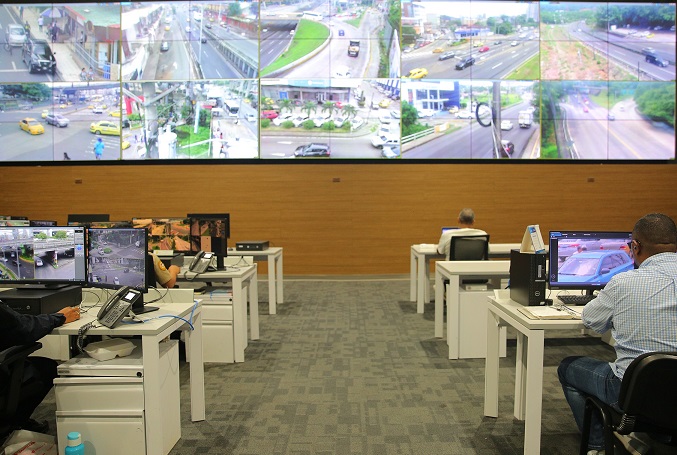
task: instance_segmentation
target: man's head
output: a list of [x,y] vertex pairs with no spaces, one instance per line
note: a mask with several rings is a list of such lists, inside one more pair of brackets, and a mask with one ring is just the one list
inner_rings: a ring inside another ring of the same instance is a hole
[[463,208],[459,214],[458,218],[459,224],[465,227],[470,227],[474,224],[475,216],[474,211],[469,208]]
[[652,213],[645,216],[638,220],[633,229],[632,234],[632,239],[630,247],[635,259],[635,264],[639,266],[646,259],[656,254],[667,252],[673,253],[677,252],[677,228],[674,221],[666,215],[658,213]]

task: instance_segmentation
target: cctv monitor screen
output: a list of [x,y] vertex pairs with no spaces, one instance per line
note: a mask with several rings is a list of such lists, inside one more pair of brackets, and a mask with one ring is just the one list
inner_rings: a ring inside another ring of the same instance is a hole
[[30,226],[57,226],[58,223],[54,220],[30,220]]
[[[126,285],[146,292],[148,285],[146,276],[147,234],[145,229],[125,228],[88,228],[87,252],[88,262],[88,281],[90,286],[116,289]],[[150,283],[151,287],[156,283]]]
[[150,163],[161,161],[257,162],[369,160],[387,162],[418,160],[445,162],[462,160],[635,161],[673,161],[675,157],[675,78],[676,45],[675,2],[471,0],[414,0],[315,2],[280,0],[270,2],[258,1],[16,2],[1,3],[3,39],[10,52],[2,51],[0,69],[0,133],[3,138],[3,161],[65,164],[85,161],[97,166],[123,162]]
[[42,287],[76,284],[84,284],[86,279],[85,235],[84,228],[80,227],[48,226],[42,227],[0,227],[0,245],[2,249],[0,260],[0,282]]
[[631,240],[631,232],[575,231],[551,231],[549,235],[549,284],[552,289],[591,290],[602,289],[615,274],[634,269],[634,262],[628,244]]
[[132,223],[135,228],[144,228],[148,230],[149,239],[148,246],[148,251],[163,250],[171,250],[175,252],[186,253],[191,253],[190,226],[190,218],[133,218]]

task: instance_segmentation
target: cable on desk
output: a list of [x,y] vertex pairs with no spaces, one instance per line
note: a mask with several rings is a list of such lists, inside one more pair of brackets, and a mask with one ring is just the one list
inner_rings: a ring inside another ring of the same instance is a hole
[[160,290],[155,287],[151,287],[151,289],[155,290],[160,296],[154,299],[147,302],[144,302],[144,305],[151,303],[154,303],[163,300],[165,296],[169,293],[169,288],[166,289],[164,293],[164,294],[160,292]]

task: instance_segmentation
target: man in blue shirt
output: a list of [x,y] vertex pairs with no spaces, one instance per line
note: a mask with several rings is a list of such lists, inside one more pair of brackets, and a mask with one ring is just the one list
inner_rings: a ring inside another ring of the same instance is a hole
[[[607,362],[587,357],[567,357],[559,364],[558,375],[566,398],[571,408],[578,427],[582,430],[585,396],[594,396],[619,410],[618,399],[622,379],[628,365],[640,354],[656,351],[677,351],[677,253],[677,229],[673,220],[664,214],[654,213],[643,217],[635,224],[629,248],[637,268],[614,276],[596,298],[586,305],[582,313],[582,320],[585,326],[599,333],[610,330],[615,341],[616,361]],[[601,419],[594,413],[587,455],[603,454],[604,439]]]

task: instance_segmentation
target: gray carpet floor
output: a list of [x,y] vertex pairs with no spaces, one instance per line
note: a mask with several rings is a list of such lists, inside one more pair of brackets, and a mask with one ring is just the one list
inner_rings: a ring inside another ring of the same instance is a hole
[[[434,338],[433,304],[426,305],[425,314],[416,314],[416,304],[408,301],[409,280],[285,280],[285,301],[274,315],[268,315],[267,283],[259,282],[260,310],[260,341],[249,341],[244,364],[205,364],[206,422],[190,422],[187,364],[181,364],[182,400],[181,404],[182,436],[170,454],[234,454],[241,455],[286,454],[305,455],[336,454],[501,454],[523,454],[524,423],[513,419],[515,343],[509,340],[507,358],[501,360],[499,418],[483,418],[484,359],[448,360],[445,340]],[[582,335],[577,331],[567,331],[546,339],[541,454],[577,455],[579,435],[555,375],[558,362],[567,355],[588,355],[610,360],[614,358],[613,349],[596,338]],[[55,435],[53,391],[33,415],[48,420]]]

